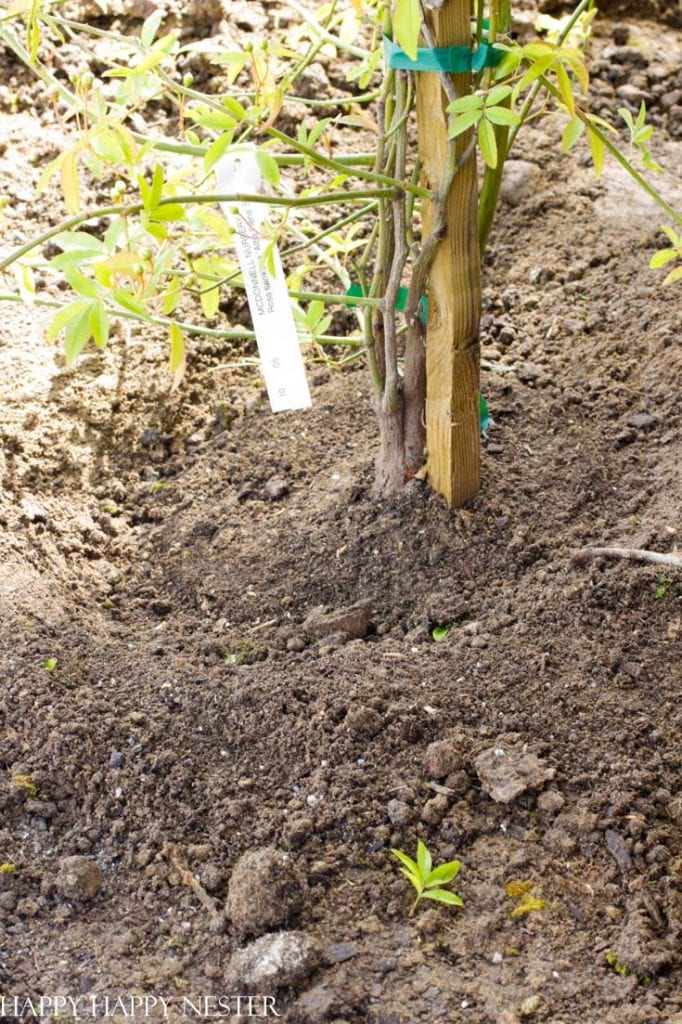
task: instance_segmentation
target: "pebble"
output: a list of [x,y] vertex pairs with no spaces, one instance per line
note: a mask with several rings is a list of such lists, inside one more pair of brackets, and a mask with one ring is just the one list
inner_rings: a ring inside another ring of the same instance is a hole
[[269,500],[278,500],[284,497],[289,491],[289,484],[287,480],[280,476],[274,476],[269,478],[265,485],[265,494]]
[[366,636],[372,626],[372,620],[370,606],[366,601],[353,605],[329,611],[322,605],[311,610],[304,622],[302,628],[304,635],[317,639],[322,637],[340,633],[351,639],[360,639]]
[[509,803],[530,790],[540,789],[546,781],[551,781],[555,775],[555,769],[547,767],[536,755],[527,750],[523,744],[513,746],[488,748],[480,753],[475,760],[474,765],[483,789],[496,803]]
[[393,825],[400,827],[408,824],[413,820],[415,815],[413,809],[406,803],[397,799],[392,799],[387,806],[387,811],[389,819]]
[[109,761],[109,768],[116,769],[121,767],[123,763],[124,757],[122,752],[118,751],[113,751],[110,756]]
[[431,743],[427,748],[423,764],[425,776],[432,779],[443,779],[452,772],[461,767],[462,757],[460,750],[451,742],[447,740],[442,740]]
[[650,429],[656,424],[657,420],[655,416],[647,413],[638,413],[629,417],[627,421],[627,425],[636,429]]
[[433,825],[439,825],[447,812],[449,804],[448,796],[442,794],[438,794],[427,802],[422,809],[421,818],[425,823]]
[[358,949],[355,944],[346,942],[341,942],[330,945],[325,951],[325,960],[330,963],[342,963],[351,959],[357,955]]
[[280,988],[296,986],[310,976],[321,961],[321,951],[318,943],[304,932],[291,931],[264,935],[242,949],[237,950],[229,960],[225,973],[225,982],[228,988],[234,991],[244,991],[269,994]]
[[538,807],[541,812],[548,814],[556,814],[564,807],[565,800],[562,794],[556,790],[549,790],[540,794],[538,798]]
[[249,851],[237,861],[230,878],[225,908],[226,917],[240,934],[260,935],[288,924],[300,910],[303,904],[306,890],[305,881],[300,871],[287,856],[272,846],[257,850]]
[[100,867],[94,860],[83,856],[75,855],[62,858],[59,863],[56,881],[56,886],[61,895],[70,900],[83,901],[91,899],[96,895],[101,886],[102,874]]
[[519,206],[528,197],[536,192],[540,185],[542,177],[542,173],[536,164],[523,160],[508,160],[505,165],[503,179],[501,187],[501,196],[509,205],[514,207]]

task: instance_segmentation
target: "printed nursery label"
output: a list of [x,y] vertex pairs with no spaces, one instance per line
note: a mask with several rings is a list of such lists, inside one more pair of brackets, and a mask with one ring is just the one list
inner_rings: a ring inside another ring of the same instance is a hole
[[[234,241],[243,278],[271,408],[274,412],[307,408],[312,404],[302,356],[279,252],[275,247],[272,263],[273,277],[262,258],[267,243],[260,226],[267,218],[267,205],[254,203],[220,203],[222,210],[234,232]],[[224,194],[259,193],[261,185],[261,175],[254,150],[241,150],[237,153],[222,158],[214,168],[218,190]]]

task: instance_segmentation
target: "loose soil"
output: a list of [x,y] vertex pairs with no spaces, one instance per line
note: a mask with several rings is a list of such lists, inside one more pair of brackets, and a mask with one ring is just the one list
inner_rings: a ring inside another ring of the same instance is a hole
[[[598,183],[581,155],[557,157],[553,122],[529,129],[532,146],[510,169],[501,215],[486,261],[483,389],[494,420],[483,453],[483,490],[466,508],[454,512],[418,480],[390,503],[371,500],[375,433],[365,366],[311,366],[312,411],[272,416],[253,368],[225,368],[238,354],[226,341],[195,341],[182,391],[169,395],[164,339],[148,332],[121,333],[105,353],[88,353],[71,372],[43,338],[44,313],[5,304],[0,340],[0,682],[0,861],[17,869],[0,875],[0,995],[151,993],[173,999],[225,994],[237,951],[260,932],[257,871],[251,915],[248,871],[232,872],[242,855],[265,850],[277,926],[302,932],[320,948],[308,970],[276,989],[278,1011],[287,1022],[515,1024],[524,1019],[562,1024],[681,1024],[679,959],[682,913],[680,690],[681,573],[625,563],[572,564],[571,553],[589,543],[674,550],[680,530],[679,297],[645,267],[659,240],[659,214],[610,166]],[[14,197],[8,246],[61,214],[34,201],[33,185],[61,137],[38,92],[16,64],[7,63],[0,186]],[[460,858],[462,910],[428,905],[409,918],[410,894],[389,848],[413,853],[420,837],[438,862]],[[482,752],[490,759],[535,754],[540,778],[508,803],[496,803],[482,786]],[[680,48],[673,29],[631,20],[629,28],[649,67],[667,66]],[[679,168],[677,98],[654,106],[661,128],[655,152],[667,167]],[[595,41],[606,102],[623,79],[600,51],[612,43],[607,21]],[[86,856],[101,867],[101,879],[65,882],[63,857]],[[268,848],[281,852],[297,898],[284,898]],[[522,882],[540,902],[526,914],[509,892]],[[247,324],[245,307],[230,301],[222,316]],[[660,183],[669,195],[680,189],[673,174]]]

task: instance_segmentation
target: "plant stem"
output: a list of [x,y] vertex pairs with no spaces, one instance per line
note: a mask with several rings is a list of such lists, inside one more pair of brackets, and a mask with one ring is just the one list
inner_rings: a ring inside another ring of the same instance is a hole
[[[254,203],[295,208],[316,206],[364,199],[385,198],[394,195],[392,189],[328,193],[319,196],[299,197],[267,196],[256,194],[212,194],[165,197],[159,202],[158,206],[177,204],[182,205],[207,205],[221,203],[245,204]],[[142,202],[132,204],[103,207],[73,215],[12,252],[0,262],[0,272],[28,252],[64,231],[71,230],[90,220],[119,215],[124,216],[139,212],[145,208]]]
[[[231,340],[252,340],[256,339],[256,332],[249,330],[223,330],[200,325],[176,321],[170,318],[158,317],[151,315],[143,317],[133,312],[116,307],[106,307],[110,316],[135,321],[141,323],[148,323],[166,328],[175,323],[185,334]],[[326,335],[317,335],[315,341],[320,343],[352,347],[362,346],[362,339],[358,337],[353,337]],[[60,309],[65,308],[69,303],[61,303],[55,300],[36,297],[33,304],[37,306]],[[0,302],[12,302],[26,305],[26,301],[21,295],[13,293],[0,293]],[[310,339],[303,338],[303,343],[309,343]]]

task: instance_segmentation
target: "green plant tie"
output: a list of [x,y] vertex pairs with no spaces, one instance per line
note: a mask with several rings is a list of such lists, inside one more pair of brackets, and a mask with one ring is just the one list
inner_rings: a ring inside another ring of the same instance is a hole
[[504,58],[506,52],[488,43],[480,43],[475,49],[469,46],[458,46],[430,48],[418,48],[416,60],[411,59],[403,49],[387,37],[384,37],[384,49],[386,64],[390,69],[426,72],[443,72],[457,74],[477,72],[486,67],[496,67]]
[[[395,306],[396,310],[401,312],[405,310],[409,290],[405,287],[400,287],[398,293]],[[426,326],[428,311],[428,300],[426,296],[421,297],[419,309],[419,318],[423,325]],[[364,293],[362,287],[359,283],[353,283],[347,290],[346,295],[351,296],[363,297]],[[354,308],[354,304],[349,304],[350,308]]]

